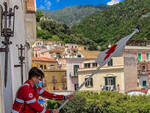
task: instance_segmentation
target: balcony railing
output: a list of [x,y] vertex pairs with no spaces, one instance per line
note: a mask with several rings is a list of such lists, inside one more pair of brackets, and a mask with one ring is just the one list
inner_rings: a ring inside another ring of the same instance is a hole
[[143,75],[145,75],[150,74],[150,70],[144,70],[146,71],[142,70],[138,70],[138,74]]
[[116,89],[114,85],[106,85],[102,87],[102,90],[113,91],[117,90]]

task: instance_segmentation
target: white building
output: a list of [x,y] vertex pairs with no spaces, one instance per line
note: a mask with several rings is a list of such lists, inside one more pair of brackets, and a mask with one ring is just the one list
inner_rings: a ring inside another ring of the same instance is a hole
[[[10,40],[12,43],[9,47],[8,61],[8,65],[7,72],[8,72],[7,77],[7,86],[5,89],[4,82],[5,54],[4,52],[0,52],[0,113],[10,113],[11,111],[13,102],[15,98],[16,92],[21,85],[21,68],[19,67],[15,67],[13,66],[19,64],[18,54],[18,50],[16,46],[17,44],[20,45],[20,44],[25,45],[25,60],[23,76],[23,81],[27,80],[27,73],[31,67],[32,62],[31,58],[31,46],[35,40],[36,36],[36,18],[35,13],[36,11],[35,0],[0,0],[0,5],[5,6],[3,5],[4,1],[7,2],[8,6],[8,7],[12,8],[15,6],[13,5],[18,5],[19,9],[15,11],[15,25],[14,29],[15,29],[14,37],[11,37]],[[4,39],[5,38],[0,36],[0,48],[5,47],[1,42],[4,40]],[[1,13],[0,15],[1,17]]]

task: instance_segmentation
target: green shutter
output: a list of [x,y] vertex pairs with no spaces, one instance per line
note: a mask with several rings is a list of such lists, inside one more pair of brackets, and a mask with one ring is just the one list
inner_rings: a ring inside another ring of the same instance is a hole
[[146,53],[146,60],[149,60],[149,53]]
[[105,79],[105,85],[108,85],[107,78],[106,76]]
[[146,86],[146,81],[143,81],[143,86]]
[[138,53],[138,61],[141,61],[141,53]]
[[78,75],[78,71],[79,65],[74,65],[74,76],[77,76]]
[[90,81],[90,85],[93,86],[93,78],[91,78]]

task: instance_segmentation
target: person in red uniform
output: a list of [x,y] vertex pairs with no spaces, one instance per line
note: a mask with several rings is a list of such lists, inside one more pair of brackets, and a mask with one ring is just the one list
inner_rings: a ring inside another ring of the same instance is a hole
[[49,93],[49,92],[45,90],[41,87],[42,83],[43,82],[41,82],[44,77],[44,73],[42,71],[35,67],[33,67],[29,72],[29,80],[26,81],[19,89],[16,96],[11,113],[58,113],[59,111],[55,109],[51,110],[45,108],[38,103],[38,100],[39,96],[46,97],[44,98],[59,100],[67,99],[71,99],[74,97],[71,95],[66,96],[62,95],[57,95],[53,93]]

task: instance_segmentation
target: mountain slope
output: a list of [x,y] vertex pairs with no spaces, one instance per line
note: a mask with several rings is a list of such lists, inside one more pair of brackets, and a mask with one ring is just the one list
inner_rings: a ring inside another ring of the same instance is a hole
[[111,44],[115,42],[121,38],[127,35],[132,32],[134,28],[138,25],[140,25],[141,29],[141,32],[137,34],[132,38],[135,39],[150,39],[150,16],[144,16],[150,13],[150,0],[127,0],[125,1],[107,8],[102,11],[98,13],[96,13],[84,19],[78,24],[73,26],[72,28],[72,32],[78,34],[80,34],[89,39],[92,40],[100,46],[101,46],[102,49],[107,47],[108,44]]
[[52,11],[46,10],[42,10],[43,14],[47,15],[49,17],[58,21],[62,21],[63,22],[66,24],[72,24],[70,25],[77,23],[84,18],[87,17],[87,16],[100,11],[107,7],[106,5],[102,5],[94,6],[90,5],[86,5],[84,6],[79,6],[71,7],[67,7],[61,10]]

